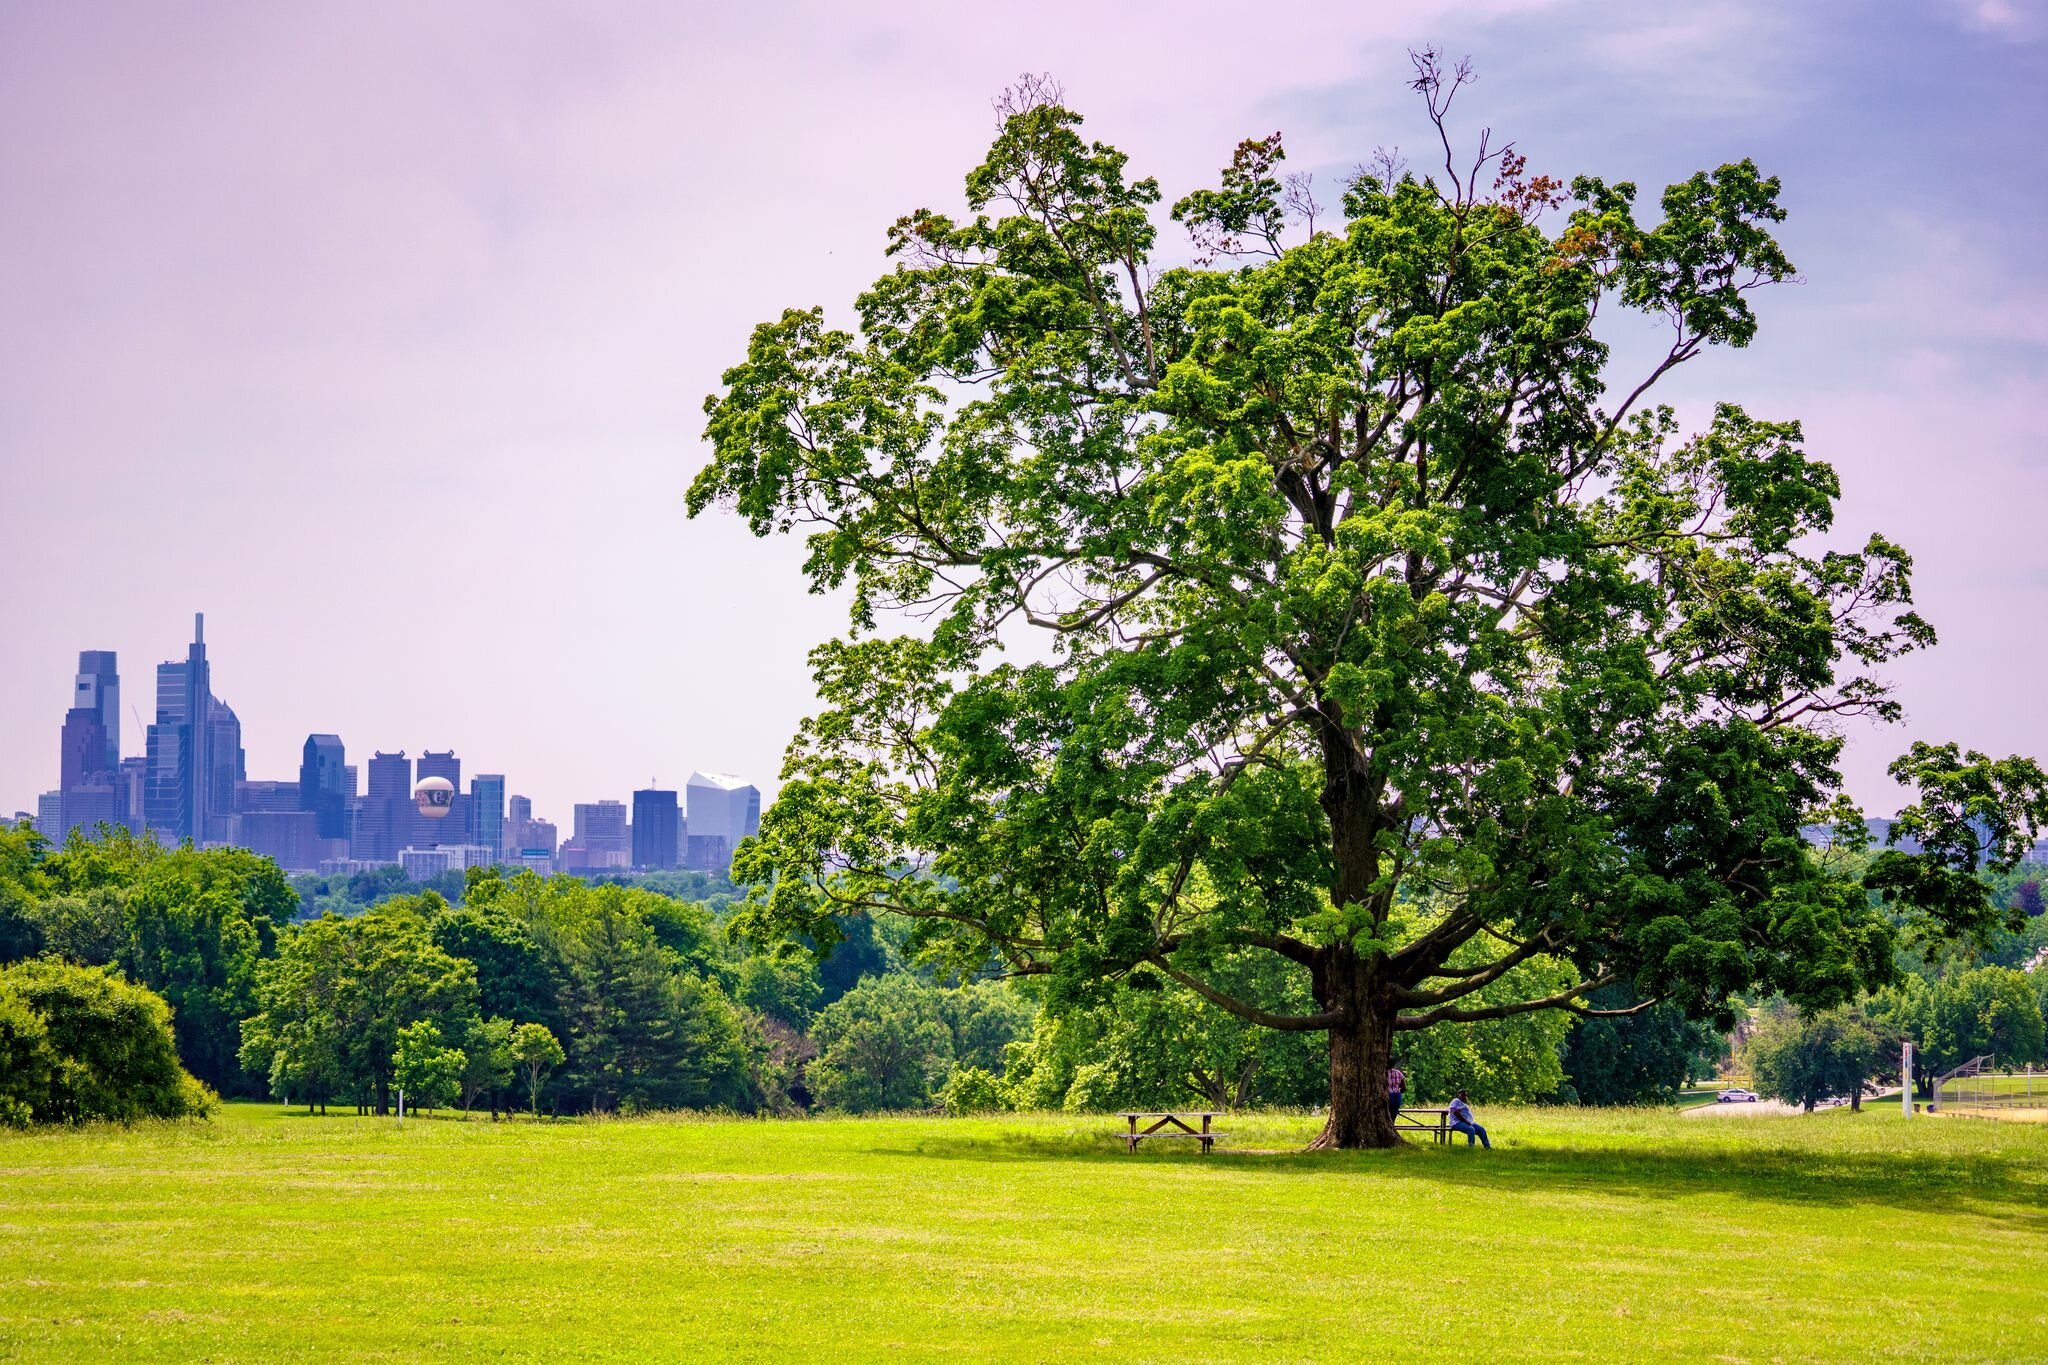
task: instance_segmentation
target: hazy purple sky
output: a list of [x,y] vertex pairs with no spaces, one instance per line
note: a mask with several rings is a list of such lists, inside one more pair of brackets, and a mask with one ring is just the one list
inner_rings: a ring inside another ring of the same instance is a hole
[[949,207],[992,130],[989,97],[1023,71],[1044,71],[1173,198],[1211,178],[1238,138],[1284,129],[1294,166],[1333,178],[1381,145],[1422,146],[1403,50],[1424,42],[1474,57],[1482,78],[1459,112],[1517,140],[1537,170],[1662,183],[1746,154],[1786,180],[1786,244],[1805,282],[1769,295],[1755,346],[1702,359],[1669,394],[1690,415],[1717,397],[1806,422],[1810,445],[1843,472],[1845,529],[1883,528],[1917,555],[1920,599],[1945,643],[1896,670],[1910,724],[1854,742],[1852,790],[1889,811],[1883,764],[1912,735],[2048,756],[2037,681],[2047,667],[2048,290],[2040,136],[2048,121],[2048,26],[2027,0],[1905,4],[881,5],[515,5],[96,5],[0,4],[0,608],[0,811],[56,784],[59,730],[78,649],[117,649],[128,703],[149,717],[156,661],[182,656],[193,610],[206,611],[216,691],[241,713],[251,777],[291,777],[308,731],[339,731],[356,761],[375,748],[456,748],[468,772],[501,771],[546,814],[700,768],[740,771],[770,788],[786,738],[811,701],[804,651],[843,622],[838,604],[805,596],[793,544],[754,542],[729,518],[683,519],[682,492],[704,457],[699,406],[756,322],[794,304],[842,309],[881,268],[881,229],[912,206]]

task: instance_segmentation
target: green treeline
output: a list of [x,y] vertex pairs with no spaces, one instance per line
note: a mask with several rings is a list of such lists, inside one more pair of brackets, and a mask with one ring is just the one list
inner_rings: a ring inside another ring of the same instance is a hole
[[[732,887],[709,877],[634,885],[480,870],[435,890],[384,877],[362,885],[294,886],[269,861],[235,850],[166,849],[119,832],[53,849],[28,830],[0,830],[0,965],[0,1042],[12,1086],[0,1100],[0,1123],[196,1113],[209,1091],[387,1112],[402,1088],[411,1106],[564,1114],[679,1109],[785,1114],[814,1110],[1315,1106],[1328,1102],[1328,1067],[1322,1035],[1268,1030],[1228,1014],[1144,967],[1079,995],[927,965],[902,927],[853,917],[823,955],[793,943],[768,952],[727,932]],[[1850,1008],[1808,1018],[1780,1002],[1759,1004],[1743,1051],[1761,1089],[1808,1101],[1847,1091],[1845,1077],[1895,1075],[1898,1041],[1909,1038],[1936,1069],[1987,1052],[2012,1065],[2042,1060],[2045,971],[2022,970],[2048,942],[2035,879],[2015,876],[1996,888],[2013,926],[1976,945],[1921,946],[1902,956],[1899,982]],[[1401,1034],[1395,1046],[1415,1104],[1464,1088],[1481,1104],[1546,1099],[1593,1104],[1665,1103],[1728,1055],[1720,1032],[1661,1006],[1624,1016],[1582,1018],[1550,1011]],[[1218,961],[1214,979],[1276,1013],[1307,1011],[1304,975],[1259,954]],[[1569,966],[1538,956],[1485,989],[1479,1000],[1542,994],[1569,984]],[[1620,987],[1590,998],[1594,1009],[1622,1010],[1636,1002]],[[116,1054],[148,1061],[134,1074],[107,1069]],[[77,1076],[70,1092],[22,1077]],[[91,1040],[133,1035],[127,1053]]]

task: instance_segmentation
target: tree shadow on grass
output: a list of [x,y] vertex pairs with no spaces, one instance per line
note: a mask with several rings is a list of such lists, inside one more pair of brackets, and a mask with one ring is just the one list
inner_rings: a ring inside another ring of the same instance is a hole
[[1493,1191],[1522,1195],[1545,1191],[1670,1201],[1715,1194],[1799,1206],[1870,1206],[1922,1214],[1979,1216],[2036,1236],[2048,1236],[2048,1166],[2039,1159],[1983,1153],[1833,1151],[1759,1144],[1745,1149],[1638,1146],[1555,1146],[1438,1150],[1422,1146],[1374,1152],[1234,1151],[1220,1147],[1209,1156],[1156,1149],[1126,1153],[1118,1135],[1042,1134],[1019,1132],[869,1149],[875,1156],[991,1162],[1083,1162],[1148,1167],[1165,1164],[1213,1172],[1296,1172],[1338,1179],[1356,1176],[1460,1185],[1476,1200]]

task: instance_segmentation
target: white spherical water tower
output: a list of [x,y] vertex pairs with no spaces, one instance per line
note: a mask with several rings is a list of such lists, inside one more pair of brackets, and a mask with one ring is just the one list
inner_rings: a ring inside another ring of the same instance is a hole
[[448,779],[437,776],[430,776],[419,781],[414,788],[413,795],[419,813],[424,817],[435,820],[445,819],[451,812],[456,789]]

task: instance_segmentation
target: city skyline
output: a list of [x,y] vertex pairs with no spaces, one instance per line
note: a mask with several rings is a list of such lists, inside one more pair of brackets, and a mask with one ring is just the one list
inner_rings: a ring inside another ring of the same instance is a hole
[[293,773],[251,777],[238,713],[215,693],[203,613],[196,613],[185,657],[156,664],[152,722],[144,726],[143,753],[126,756],[120,737],[120,650],[80,649],[70,700],[58,731],[57,785],[11,807],[60,842],[72,828],[119,824],[167,843],[230,844],[267,854],[291,870],[312,870],[328,863],[413,865],[439,848],[469,864],[499,860],[578,872],[611,868],[723,870],[738,839],[758,828],[761,798],[758,788],[731,774],[692,771],[687,790],[698,798],[701,839],[686,842],[687,807],[678,808],[674,791],[633,790],[633,810],[655,795],[669,798],[652,831],[634,832],[626,803],[612,796],[574,804],[574,834],[557,847],[556,826],[503,772],[476,772],[466,792],[462,782],[463,759],[455,749],[374,750],[351,764],[345,735],[333,730],[307,732]]
[[[150,687],[160,687],[166,676],[184,677],[196,655],[206,674],[207,701],[227,713],[216,721],[231,729],[237,740],[237,765],[244,781],[261,774],[256,780],[301,783],[309,745],[320,739],[339,739],[360,761],[347,764],[348,770],[368,774],[367,758],[385,751],[382,747],[348,743],[345,730],[333,727],[297,730],[298,739],[284,743],[274,726],[259,726],[254,733],[260,740],[261,761],[245,758],[249,744],[239,716],[211,691],[212,668],[203,640],[195,640],[183,659],[168,659],[146,666],[151,683],[138,692],[133,679],[141,674],[141,667],[130,664],[130,678],[123,685],[117,661],[130,653],[121,649],[80,648],[76,652],[80,666],[72,675],[71,708],[58,708],[59,730],[53,743],[57,753],[45,772],[0,772],[6,787],[0,791],[0,817],[20,813],[37,816],[39,801],[68,784],[73,776],[72,740],[65,727],[73,724],[71,717],[80,710],[119,712],[127,726],[111,726],[105,739],[117,778],[121,763],[147,765],[149,732],[158,729],[156,693]],[[557,823],[567,827],[569,812],[591,793],[544,793],[525,787],[515,789],[508,785],[502,792],[503,798],[525,797],[542,819],[549,810],[563,815]],[[622,777],[616,789],[628,802],[633,791],[660,783],[659,772],[641,778]],[[107,672],[95,676],[114,679],[113,685],[88,689],[85,663],[89,659]],[[695,766],[683,761],[673,770],[686,776],[718,771],[714,765]],[[415,763],[435,753],[432,749],[404,746],[391,751],[412,755]],[[285,750],[295,755],[288,767],[272,759]],[[167,792],[161,799],[177,796],[189,803],[190,791]],[[509,781],[505,773],[478,773],[503,783]],[[217,842],[226,836],[216,829],[211,836]],[[617,796],[590,797],[594,800],[620,800]],[[622,762],[615,765],[625,772],[632,765]],[[452,747],[441,752],[451,754],[462,751]],[[151,800],[146,791],[140,800]],[[682,781],[674,782],[680,792]],[[201,621],[205,613],[194,614]]]

